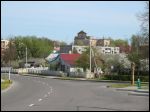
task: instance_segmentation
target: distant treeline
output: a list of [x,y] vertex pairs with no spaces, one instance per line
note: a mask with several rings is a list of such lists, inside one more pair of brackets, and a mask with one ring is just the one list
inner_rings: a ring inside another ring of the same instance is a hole
[[1,55],[1,62],[6,64],[7,63],[10,61],[15,60],[20,60],[25,59],[26,55],[26,47],[27,49],[27,54],[28,58],[32,57],[33,58],[45,58],[53,51],[54,45],[59,44],[59,45],[63,44],[67,44],[65,42],[61,42],[52,40],[45,37],[39,37],[41,38],[34,36],[16,36],[9,39],[9,41],[10,41],[8,45],[8,47],[5,51],[4,49],[3,55]]

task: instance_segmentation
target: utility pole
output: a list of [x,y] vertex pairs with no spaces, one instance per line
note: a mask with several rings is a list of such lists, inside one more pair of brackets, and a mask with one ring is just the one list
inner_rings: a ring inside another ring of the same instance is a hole
[[26,69],[27,67],[27,46],[26,48]]
[[90,75],[91,73],[91,37],[90,39]]

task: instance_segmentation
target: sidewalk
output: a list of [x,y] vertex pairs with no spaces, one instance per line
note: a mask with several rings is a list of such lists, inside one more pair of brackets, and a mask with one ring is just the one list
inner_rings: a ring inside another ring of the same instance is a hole
[[149,96],[149,89],[139,89],[135,86],[130,86],[128,87],[122,88],[118,88],[115,90],[124,91],[129,91],[128,95],[132,95],[141,96]]

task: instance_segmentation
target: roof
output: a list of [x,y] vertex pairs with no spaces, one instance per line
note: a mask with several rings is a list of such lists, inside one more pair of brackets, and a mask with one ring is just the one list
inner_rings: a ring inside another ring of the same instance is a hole
[[80,57],[80,54],[60,54],[60,58],[66,63],[72,66],[73,65],[74,65],[76,60]]
[[82,33],[86,34],[82,29],[78,34]]

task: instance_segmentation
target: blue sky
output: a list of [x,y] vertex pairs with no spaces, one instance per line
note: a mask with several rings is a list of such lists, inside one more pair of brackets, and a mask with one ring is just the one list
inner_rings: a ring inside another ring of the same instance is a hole
[[95,38],[110,37],[114,39],[129,39],[133,34],[137,34],[140,30],[140,22],[135,15],[140,12],[144,11],[144,5],[145,5],[143,1],[125,1],[120,2],[116,1],[117,2],[105,1],[35,1],[37,2],[31,1],[19,1],[21,2],[15,1],[1,1],[1,34],[2,38],[7,38],[11,36],[16,36],[20,35],[24,36],[29,35],[34,35],[39,37],[43,36],[48,38],[54,40],[64,41],[68,43],[72,42],[79,31],[83,30],[90,36],[94,36]]

